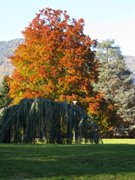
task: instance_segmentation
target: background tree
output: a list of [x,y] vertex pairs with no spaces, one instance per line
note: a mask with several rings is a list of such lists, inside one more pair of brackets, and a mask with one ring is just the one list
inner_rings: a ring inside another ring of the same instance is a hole
[[97,63],[93,53],[90,48],[92,44],[91,39],[83,33],[84,21],[83,19],[78,20],[72,19],[67,15],[66,11],[55,10],[47,8],[40,11],[29,25],[23,32],[25,40],[23,44],[18,47],[14,54],[11,58],[11,61],[15,67],[15,70],[12,76],[10,83],[10,95],[14,100],[14,104],[19,102],[20,100],[24,98],[41,97],[58,100],[65,100],[65,99],[69,101],[76,100],[87,106],[88,97],[93,96],[93,92],[92,83],[96,81],[97,75]]
[[9,82],[9,77],[7,76],[5,76],[3,80],[2,84],[0,88],[0,108],[3,108],[9,105],[11,102],[12,101],[8,94],[9,92],[9,85],[8,80]]
[[[117,114],[117,121],[114,122],[120,125],[118,126],[126,126],[126,128],[129,124],[132,125],[135,123],[134,121],[135,117],[135,87],[133,83],[132,74],[127,67],[124,60],[119,47],[114,45],[114,40],[108,40],[106,41],[101,42],[103,43],[98,43],[97,48],[96,56],[100,63],[99,70],[99,77],[98,82],[95,86],[95,90],[96,90],[102,93],[104,98],[109,104],[108,104],[111,110],[111,113],[115,114],[115,111]],[[114,117],[116,118],[116,114]]]

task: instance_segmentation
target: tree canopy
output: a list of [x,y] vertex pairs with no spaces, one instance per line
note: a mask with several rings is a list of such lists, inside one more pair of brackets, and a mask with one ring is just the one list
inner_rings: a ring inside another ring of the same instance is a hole
[[90,48],[93,43],[89,36],[86,36],[83,31],[84,25],[84,19],[75,20],[70,18],[65,11],[55,10],[47,8],[40,11],[25,30],[24,29],[23,33],[25,40],[16,50],[14,54],[11,58],[11,61],[15,67],[15,70],[11,78],[10,85],[10,90],[9,94],[13,99],[15,104],[24,98],[42,97],[55,100],[65,100],[69,101],[76,100],[82,103],[87,103],[89,99],[93,94],[92,83],[96,81],[97,77],[97,62],[94,53]]
[[[96,57],[98,58],[99,62],[99,70],[98,83],[95,84],[95,90],[101,93],[108,104],[108,106],[110,109],[108,116],[109,120],[114,124],[114,122],[118,124],[120,125],[118,126],[124,126],[128,127],[130,125],[134,125],[135,123],[134,121],[135,117],[135,87],[133,83],[132,73],[131,72],[127,67],[122,55],[119,47],[114,45],[114,40],[108,40],[97,44],[97,48]],[[110,116],[113,112],[113,115],[110,119]]]
[[72,143],[73,141],[76,143],[80,143],[82,138],[86,140],[92,140],[96,143],[98,143],[98,137],[92,137],[90,133],[96,133],[96,130],[98,127],[94,121],[91,125],[91,121],[85,111],[77,105],[70,104],[66,102],[55,102],[47,99],[41,98],[35,98],[31,99],[23,99],[19,104],[11,106],[5,109],[1,112],[2,116],[0,118],[0,142],[9,143],[9,142],[20,143],[31,143],[38,139],[47,143]]

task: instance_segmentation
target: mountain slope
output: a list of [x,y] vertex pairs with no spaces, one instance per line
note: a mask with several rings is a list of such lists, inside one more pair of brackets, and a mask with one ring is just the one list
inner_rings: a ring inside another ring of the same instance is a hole
[[12,66],[10,61],[9,59],[13,54],[14,50],[18,47],[19,44],[23,43],[24,40],[22,39],[13,39],[15,40],[5,41],[0,41],[0,84],[2,81],[4,76],[7,75],[11,75],[13,71],[14,67]]

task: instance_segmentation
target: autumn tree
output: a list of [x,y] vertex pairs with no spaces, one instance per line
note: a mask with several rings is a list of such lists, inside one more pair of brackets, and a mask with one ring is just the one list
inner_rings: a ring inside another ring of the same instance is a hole
[[97,63],[94,57],[94,54],[90,48],[93,43],[89,36],[86,36],[83,31],[84,25],[84,19],[75,20],[70,18],[65,11],[55,10],[48,8],[40,11],[25,30],[23,32],[24,37],[25,41],[16,50],[14,54],[11,58],[11,61],[15,67],[15,70],[11,78],[10,85],[10,95],[14,100],[14,104],[18,103],[22,98],[42,97],[51,99],[56,100],[65,100],[69,101],[76,100],[81,103],[87,105],[88,97],[93,96],[93,91],[92,84],[97,78]]

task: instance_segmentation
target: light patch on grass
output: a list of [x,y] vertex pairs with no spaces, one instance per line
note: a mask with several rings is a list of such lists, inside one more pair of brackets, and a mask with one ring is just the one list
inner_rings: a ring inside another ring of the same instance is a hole
[[103,143],[106,144],[135,144],[135,139],[103,139]]

